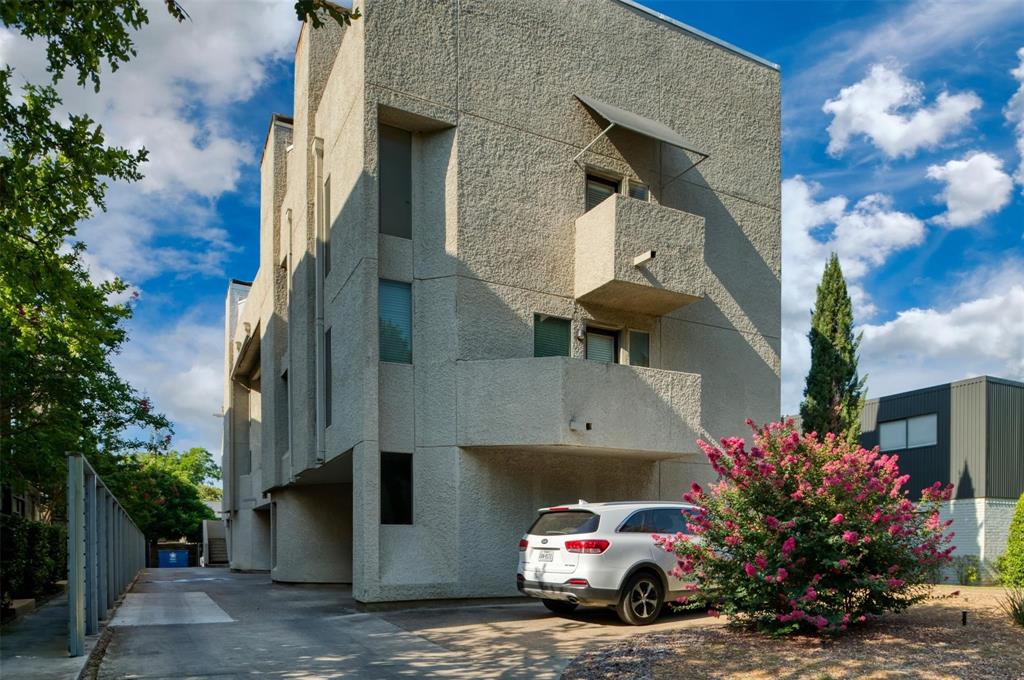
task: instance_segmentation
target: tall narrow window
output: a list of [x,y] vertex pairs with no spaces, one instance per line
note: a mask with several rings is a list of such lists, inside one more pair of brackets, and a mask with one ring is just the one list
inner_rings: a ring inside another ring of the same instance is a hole
[[619,182],[595,175],[586,175],[586,203],[585,210],[589,211],[601,203],[610,196],[619,192]]
[[617,332],[594,328],[588,328],[586,336],[586,358],[591,360],[609,363],[617,363]]
[[381,496],[380,500],[381,524],[389,524],[408,525],[413,523],[413,454],[405,453],[382,452],[380,462],[380,484]]
[[332,420],[332,366],[333,362],[332,345],[332,329],[328,328],[325,333],[324,344],[324,383],[325,405],[325,427],[330,427]]
[[323,269],[325,278],[329,274],[331,266],[331,235],[333,223],[331,209],[331,181],[329,175],[324,183],[323,198],[323,207],[324,239],[323,250],[324,264]]
[[534,357],[565,356],[570,356],[570,329],[571,325],[569,320],[535,313],[534,318]]
[[411,287],[409,283],[392,281],[381,279],[379,283],[379,341],[380,361],[400,363],[411,363]]
[[283,403],[283,417],[278,420],[283,428],[282,445],[282,455],[286,452],[290,451],[290,394],[288,380],[288,372],[286,369],[281,376],[281,388],[283,395],[282,401]]
[[407,131],[381,124],[380,131],[379,197],[379,229],[380,233],[408,239],[412,238],[411,202],[412,184],[411,134]]
[[629,336],[629,363],[633,366],[650,367],[650,337],[648,333],[637,331],[630,331]]

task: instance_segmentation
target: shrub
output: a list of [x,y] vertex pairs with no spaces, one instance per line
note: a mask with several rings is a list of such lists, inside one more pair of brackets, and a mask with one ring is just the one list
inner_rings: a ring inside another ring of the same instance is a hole
[[42,596],[51,590],[56,582],[66,578],[67,562],[66,528],[62,525],[50,524],[28,520],[16,515],[2,515],[0,519],[0,590],[5,607],[13,598],[26,598]]
[[949,561],[953,547],[946,547],[953,533],[943,535],[950,522],[939,522],[939,504],[950,497],[953,485],[926,488],[918,505],[910,501],[902,488],[909,476],[900,474],[897,456],[881,455],[828,435],[820,442],[814,433],[801,437],[790,420],[758,428],[750,421],[755,443],[748,451],[742,438],[722,438],[721,449],[699,442],[721,480],[706,492],[695,483],[684,499],[701,507],[689,520],[690,531],[702,540],[693,541],[681,534],[658,541],[665,549],[675,552],[679,560],[673,575],[687,580],[686,589],[699,592],[713,615],[722,612],[738,622],[776,635],[800,630],[823,631],[845,630],[849,624],[890,611],[899,611],[928,597],[931,581],[940,566]]
[[980,580],[980,569],[981,563],[979,557],[975,555],[962,555],[952,559],[952,565],[956,574],[958,585],[972,585],[976,583]]
[[1013,586],[1006,589],[1005,595],[1000,601],[1000,606],[1010,619],[1018,625],[1024,627],[1024,588]]
[[1011,586],[1024,587],[1024,493],[1017,502],[1013,518],[1010,525],[1006,553],[998,560],[998,570],[1001,583]]

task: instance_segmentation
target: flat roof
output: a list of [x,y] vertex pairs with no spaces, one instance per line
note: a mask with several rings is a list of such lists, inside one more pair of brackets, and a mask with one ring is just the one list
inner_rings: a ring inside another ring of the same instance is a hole
[[737,46],[652,9],[632,0],[615,0],[620,3],[656,18],[687,32],[717,45],[757,63],[777,71],[781,71],[779,65],[769,61]]
[[864,403],[876,403],[882,400],[911,396],[928,392],[950,388],[954,386],[969,384],[975,382],[988,382],[1015,387],[1024,388],[1024,382],[1019,382],[1014,380],[985,375],[981,375],[941,384],[917,388],[901,392],[866,399]]

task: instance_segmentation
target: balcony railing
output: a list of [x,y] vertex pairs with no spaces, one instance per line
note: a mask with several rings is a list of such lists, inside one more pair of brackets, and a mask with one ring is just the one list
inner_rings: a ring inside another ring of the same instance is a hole
[[702,217],[622,195],[613,195],[575,221],[575,296],[580,302],[656,315],[662,315],[698,300],[704,295],[704,221]]
[[464,447],[503,447],[553,449],[566,453],[606,454],[655,459],[696,452],[694,427],[700,422],[701,382],[700,375],[561,357],[458,361],[458,445]]

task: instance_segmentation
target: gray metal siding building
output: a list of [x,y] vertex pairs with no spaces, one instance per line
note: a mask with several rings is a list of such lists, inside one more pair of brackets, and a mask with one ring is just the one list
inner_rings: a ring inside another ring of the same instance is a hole
[[955,484],[954,497],[944,510],[953,519],[958,554],[974,554],[985,560],[996,559],[1005,548],[1006,535],[1016,499],[1024,492],[1024,383],[984,376],[868,400],[862,414],[860,443],[868,449],[879,445],[883,452],[899,454],[901,471],[911,475],[907,486],[912,498],[919,498],[921,489],[937,482]]

